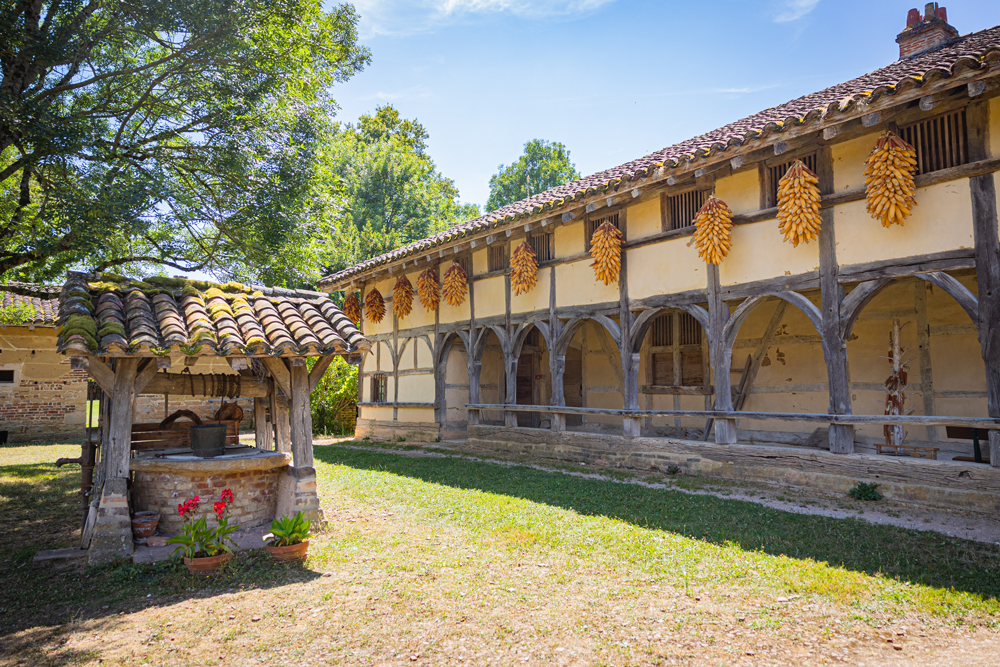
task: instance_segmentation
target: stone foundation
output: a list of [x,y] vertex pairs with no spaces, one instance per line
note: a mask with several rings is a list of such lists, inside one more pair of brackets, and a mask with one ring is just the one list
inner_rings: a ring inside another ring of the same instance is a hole
[[435,441],[440,435],[440,426],[436,423],[424,422],[381,421],[361,418],[356,421],[355,438],[360,439],[368,437],[378,440],[393,441],[399,438],[406,440],[427,441]]
[[229,509],[230,524],[246,529],[269,525],[277,513],[279,476],[290,460],[290,455],[277,452],[260,452],[253,450],[247,458],[233,458],[197,459],[188,456],[185,460],[153,459],[133,459],[131,465],[134,475],[132,492],[133,508],[137,511],[149,510],[159,512],[161,516],[158,531],[165,534],[177,534],[181,532],[184,521],[177,511],[178,505],[196,495],[201,497],[200,511],[193,518],[205,516],[212,526],[216,520],[212,506],[225,488],[233,490],[234,500]]
[[827,451],[806,448],[737,444],[729,445],[664,438],[641,438],[627,439],[622,436],[575,432],[553,433],[549,430],[478,425],[469,425],[468,446],[478,449],[530,455],[536,457],[639,470],[664,472],[676,465],[684,474],[736,481],[816,489],[832,494],[845,494],[860,481],[879,483],[879,489],[888,499],[943,509],[996,513],[1000,508],[1000,469],[981,464],[865,454],[832,454]]
[[88,563],[93,564],[109,563],[119,558],[128,558],[134,551],[127,493],[127,483],[125,479],[111,478],[105,483],[97,510],[97,516],[88,553]]

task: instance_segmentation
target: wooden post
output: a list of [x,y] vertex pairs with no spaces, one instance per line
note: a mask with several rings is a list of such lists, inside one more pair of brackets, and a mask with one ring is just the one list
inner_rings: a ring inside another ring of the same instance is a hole
[[[978,335],[985,367],[988,402],[988,413],[991,417],[1000,415],[1000,240],[998,233],[997,197],[993,173],[970,178],[977,283],[978,287]],[[988,101],[979,101],[969,105],[967,115],[970,161],[978,161],[990,158]],[[1000,467],[1000,431],[989,430],[990,463],[995,467]]]
[[[480,402],[480,383],[481,361],[476,358],[477,354],[479,335],[474,327],[470,329],[469,338],[469,347],[467,357],[467,372],[469,384],[469,403],[475,404]],[[479,424],[480,411],[476,410],[469,410],[467,415],[468,425],[474,425]]]
[[[627,410],[639,410],[638,380],[639,362],[640,357],[638,353],[633,353],[631,345],[631,328],[632,318],[629,300],[628,265],[627,251],[622,248],[620,257],[619,292],[619,324],[620,338],[618,342],[622,375],[623,408]],[[623,417],[623,433],[626,438],[640,437],[641,432],[641,420],[633,417]],[[628,237],[627,228],[627,217],[623,208],[619,218],[620,230],[625,241]]]
[[[732,350],[725,342],[725,327],[730,315],[728,304],[721,297],[718,265],[707,264],[708,286],[710,360],[712,369],[714,392],[714,410],[729,411],[733,409],[730,373]],[[714,421],[715,429],[715,441],[719,444],[734,444],[737,440],[735,420],[718,419]]]
[[[519,360],[512,357],[512,350],[508,349],[502,351],[505,362],[504,366],[505,370],[505,404],[512,405],[516,404],[516,379],[518,363]],[[505,411],[504,416],[505,426],[509,428],[518,427],[517,413],[510,411]],[[508,348],[512,343],[508,338]]]
[[253,408],[255,431],[255,445],[257,449],[271,451],[273,444],[273,425],[267,420],[267,404],[263,398],[255,398]]
[[272,421],[275,432],[275,443],[274,450],[280,452],[291,453],[291,442],[289,416],[289,406],[288,397],[284,396],[278,396],[278,391],[276,387],[272,389],[270,397],[270,409]]
[[[565,372],[565,356],[560,354],[555,348],[556,343],[561,333],[561,324],[556,313],[557,300],[556,295],[556,267],[549,267],[549,360],[551,384],[549,404],[565,408],[564,376]],[[552,431],[557,433],[565,430],[566,422],[565,415],[552,413],[550,422]]]
[[131,444],[131,432],[136,392],[136,383],[139,359],[134,357],[123,357],[116,361],[110,416],[107,439],[102,443],[105,476],[102,485],[96,519],[87,559],[93,564],[106,563],[132,554],[133,548],[127,490]]
[[312,425],[311,416],[308,370],[305,364],[296,365],[292,359],[289,369],[291,383],[290,410],[290,424],[291,446],[294,465],[298,468],[313,467]]
[[[918,346],[920,373],[921,391],[923,406],[923,414],[928,415],[935,415],[935,397],[930,346],[929,324],[927,318],[927,283],[922,280],[914,280]],[[926,426],[926,437],[928,441],[934,443],[938,442],[937,426]]]
[[[819,247],[822,324],[821,332],[828,376],[829,414],[852,414],[849,371],[845,340],[841,337],[841,305],[844,299],[844,291],[839,282],[839,267],[837,259],[833,207],[820,210],[821,226],[818,239]],[[832,151],[829,146],[823,146],[817,154],[817,173],[821,194],[828,195],[834,192]],[[831,425],[829,429],[830,453],[850,454],[854,452],[854,427],[846,425]]]

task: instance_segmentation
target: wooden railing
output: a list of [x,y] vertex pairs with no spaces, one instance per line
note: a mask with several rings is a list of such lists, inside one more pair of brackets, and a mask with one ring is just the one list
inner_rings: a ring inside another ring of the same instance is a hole
[[533,412],[557,414],[603,415],[639,419],[649,417],[694,417],[707,419],[752,420],[774,420],[849,425],[882,425],[959,426],[991,430],[1000,430],[1000,418],[982,418],[951,416],[901,415],[838,415],[822,413],[793,413],[703,410],[635,410],[542,405],[466,404],[468,410],[511,412]]

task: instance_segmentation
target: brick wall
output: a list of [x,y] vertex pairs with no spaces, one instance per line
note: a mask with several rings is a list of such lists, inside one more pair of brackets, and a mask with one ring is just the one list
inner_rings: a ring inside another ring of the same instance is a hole
[[7,431],[8,442],[25,442],[45,440],[79,441],[83,438],[86,419],[85,411],[87,376],[86,371],[75,371],[70,368],[69,358],[55,351],[55,329],[16,327],[0,328],[0,367],[15,371],[14,385],[0,385],[0,431]]
[[177,512],[177,505],[196,495],[201,497],[200,512],[193,516],[193,521],[205,515],[210,526],[216,525],[212,504],[217,501],[222,490],[229,487],[234,493],[234,502],[229,506],[230,525],[238,525],[244,529],[267,525],[274,519],[277,505],[278,476],[281,469],[273,469],[212,475],[190,475],[178,472],[166,474],[162,473],[136,472],[132,486],[133,504],[135,511],[158,511],[161,516],[157,530],[162,534],[174,535],[182,532],[183,520]]
[[[171,395],[165,412],[164,399],[163,395],[141,395],[137,398],[134,419],[135,423],[151,423],[161,421],[166,415],[182,409],[190,410],[205,420],[212,418],[221,405],[221,399],[210,399],[198,397]],[[253,399],[236,399],[237,404],[244,410],[244,417],[241,423],[241,430],[248,429],[251,423],[253,404]],[[226,399],[230,404],[234,400]]]

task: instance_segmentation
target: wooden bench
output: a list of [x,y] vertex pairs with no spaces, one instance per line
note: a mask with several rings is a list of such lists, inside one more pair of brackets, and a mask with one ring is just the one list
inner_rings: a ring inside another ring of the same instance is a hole
[[908,456],[916,458],[936,459],[940,448],[910,445],[897,445],[875,444],[876,453],[895,456]]
[[[161,428],[159,423],[132,424],[131,450],[141,450],[161,448],[190,448],[190,428],[193,424],[189,422],[173,422]],[[239,445],[239,421],[233,420],[207,420],[202,424],[223,424],[227,426],[226,446]]]

